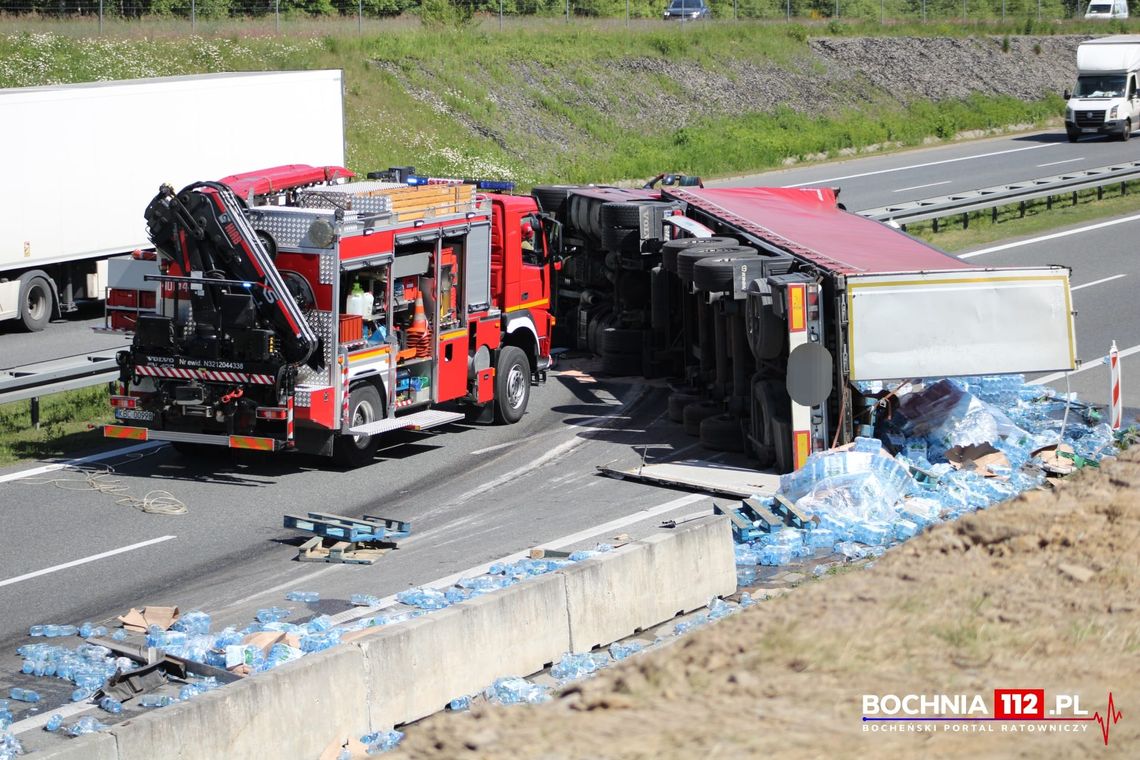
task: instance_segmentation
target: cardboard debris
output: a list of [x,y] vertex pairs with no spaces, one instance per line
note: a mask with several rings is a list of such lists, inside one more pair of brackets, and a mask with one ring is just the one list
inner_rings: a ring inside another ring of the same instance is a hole
[[985,477],[997,477],[996,473],[991,470],[991,466],[1010,468],[1010,463],[1006,455],[987,443],[964,446],[955,446],[945,452],[946,460],[956,469],[963,470],[972,470]]
[[1036,450],[1031,453],[1042,460],[1042,469],[1047,473],[1063,475],[1072,473],[1076,468],[1076,463],[1074,459],[1075,451],[1070,445],[1063,443],[1047,446]]
[[294,648],[300,648],[300,642],[298,637],[294,634],[283,632],[265,631],[248,633],[242,640],[242,645],[253,645],[258,647],[267,655],[274,645],[278,643],[283,643]]
[[141,611],[133,607],[128,613],[117,618],[122,624],[123,628],[130,632],[139,633],[146,633],[151,626],[156,626],[164,631],[168,630],[179,617],[179,607],[166,607],[146,606]]
[[349,753],[350,760],[367,760],[368,756],[367,747],[357,739],[350,737],[344,740],[338,739],[334,740],[324,749],[319,757],[319,760],[337,760],[341,755],[342,750],[347,749]]

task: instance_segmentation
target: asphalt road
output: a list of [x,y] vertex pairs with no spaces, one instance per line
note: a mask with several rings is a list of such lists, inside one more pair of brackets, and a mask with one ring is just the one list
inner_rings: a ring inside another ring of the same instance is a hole
[[[283,594],[289,589],[320,590],[323,601],[296,615],[342,612],[353,592],[385,596],[565,536],[584,546],[608,538],[617,526],[590,537],[588,527],[623,519],[620,531],[654,531],[659,520],[708,509],[710,500],[597,476],[594,467],[614,460],[628,464],[685,451],[693,442],[662,417],[664,388],[593,379],[576,371],[590,364],[563,364],[545,387],[535,390],[530,411],[519,425],[509,427],[449,426],[438,433],[395,436],[371,467],[341,472],[322,460],[286,456],[266,458],[251,454],[206,462],[188,462],[166,447],[148,448],[145,456],[111,459],[117,475],[84,482],[80,473],[54,473],[0,482],[0,511],[6,528],[0,532],[0,689],[24,684],[14,652],[32,623],[106,621],[134,606],[164,603],[210,611],[218,624],[245,624],[258,607],[285,604]],[[758,181],[771,184],[840,184],[847,207],[854,209],[1051,173],[1059,166],[1098,166],[1133,158],[1140,145],[1091,141],[1071,145],[1052,135],[1028,135],[765,174]],[[1091,360],[1103,354],[1113,338],[1123,351],[1140,345],[1140,315],[1131,305],[1131,237],[1140,219],[977,253],[974,259],[989,265],[1059,263],[1072,266],[1080,356]],[[284,513],[325,510],[347,515],[376,514],[413,522],[413,535],[373,567],[311,565],[294,562],[295,534],[280,527]],[[81,353],[93,347],[90,333],[79,323],[53,326],[36,336],[0,333],[6,367],[18,351],[61,351],[29,360]],[[155,489],[167,490],[189,510],[182,516],[145,514],[119,501],[126,495],[141,498]],[[1107,372],[1091,365],[1070,377],[1071,388],[1094,402],[1104,400]],[[1126,380],[1140,370],[1134,353],[1124,360],[1126,402],[1135,414],[1140,400]]]

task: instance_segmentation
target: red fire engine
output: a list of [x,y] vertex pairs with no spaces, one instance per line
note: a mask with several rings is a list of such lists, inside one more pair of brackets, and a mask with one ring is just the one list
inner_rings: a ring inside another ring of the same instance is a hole
[[145,213],[162,272],[144,277],[162,284],[156,309],[127,314],[135,333],[130,349],[119,353],[122,389],[111,399],[119,423],[105,428],[107,438],[168,441],[183,451],[209,445],[270,451],[287,449],[331,455],[354,467],[372,460],[383,432],[400,429],[422,430],[473,416],[505,423],[516,423],[526,411],[531,385],[543,382],[550,363],[551,336],[549,233],[557,224],[541,218],[533,197],[479,193],[480,187],[457,180],[423,180],[403,167],[366,181],[347,181],[352,174],[343,168],[293,165],[193,184],[178,192],[164,185]]

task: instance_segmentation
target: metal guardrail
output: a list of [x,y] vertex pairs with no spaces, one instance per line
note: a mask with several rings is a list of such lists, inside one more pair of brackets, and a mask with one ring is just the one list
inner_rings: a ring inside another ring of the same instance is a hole
[[37,416],[36,401],[40,396],[112,382],[118,378],[119,371],[113,354],[98,353],[85,356],[81,360],[65,362],[60,360],[0,370],[0,404],[28,400],[33,400],[33,425]]
[[892,222],[901,225],[1003,206],[1087,189],[1100,188],[1111,184],[1140,180],[1140,160],[1009,184],[858,211],[857,215],[883,222]]

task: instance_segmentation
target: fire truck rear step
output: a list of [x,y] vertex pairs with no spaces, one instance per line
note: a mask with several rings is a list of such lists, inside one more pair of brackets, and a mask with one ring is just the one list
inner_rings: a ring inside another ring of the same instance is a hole
[[464,413],[435,410],[428,410],[393,418],[386,418],[350,428],[348,432],[354,435],[376,435],[386,432],[403,429],[419,431],[461,420],[465,418]]

